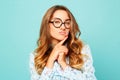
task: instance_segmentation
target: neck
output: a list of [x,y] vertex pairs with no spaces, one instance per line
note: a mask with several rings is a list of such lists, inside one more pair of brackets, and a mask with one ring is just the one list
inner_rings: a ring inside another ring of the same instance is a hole
[[52,40],[52,45],[53,47],[60,42],[57,40]]

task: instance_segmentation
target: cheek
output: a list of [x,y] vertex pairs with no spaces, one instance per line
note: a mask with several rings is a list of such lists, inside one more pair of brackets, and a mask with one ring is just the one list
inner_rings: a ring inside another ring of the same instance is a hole
[[57,34],[57,32],[51,25],[50,28],[50,35],[53,36],[56,34]]

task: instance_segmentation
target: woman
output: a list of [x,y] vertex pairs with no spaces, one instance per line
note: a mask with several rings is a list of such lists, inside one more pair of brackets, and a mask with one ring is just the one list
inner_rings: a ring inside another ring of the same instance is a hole
[[84,44],[83,43],[79,38],[80,32],[78,25],[74,17],[70,11],[64,6],[59,5],[55,5],[49,9],[48,10],[44,16],[42,22],[40,31],[40,35],[38,41],[38,46],[36,50],[30,55],[30,66],[31,76],[31,80],[96,80],[96,78],[94,74],[94,68],[92,64],[92,58],[90,52],[89,46]]

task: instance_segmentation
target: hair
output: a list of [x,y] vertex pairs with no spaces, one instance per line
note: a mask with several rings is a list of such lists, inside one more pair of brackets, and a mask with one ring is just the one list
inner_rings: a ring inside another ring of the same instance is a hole
[[51,42],[51,37],[49,33],[50,33],[49,30],[50,30],[49,27],[49,22],[53,15],[56,10],[63,10],[67,12],[69,17],[71,20],[71,28],[69,33],[68,38],[65,42],[67,45],[67,47],[69,51],[67,56],[69,57],[69,65],[73,68],[80,70],[81,69],[84,62],[83,59],[83,54],[82,56],[81,52],[83,45],[82,41],[79,38],[79,37],[81,33],[79,29],[79,27],[74,17],[70,11],[69,9],[64,6],[60,5],[56,5],[52,7],[48,9],[48,10],[43,17],[40,30],[39,38],[37,42],[38,47],[36,48],[35,53],[36,53],[35,56],[34,60],[35,64],[35,68],[38,74],[41,74],[43,69],[45,66],[52,50],[53,48],[49,45],[51,44],[50,40]]

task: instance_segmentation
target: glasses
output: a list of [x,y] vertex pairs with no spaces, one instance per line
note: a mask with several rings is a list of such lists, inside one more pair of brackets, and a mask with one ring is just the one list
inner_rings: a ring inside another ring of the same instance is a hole
[[68,19],[63,22],[62,21],[60,18],[56,18],[52,21],[50,21],[48,22],[53,24],[55,28],[60,28],[62,25],[63,23],[65,27],[67,29],[69,29],[71,24],[71,20],[69,19]]

